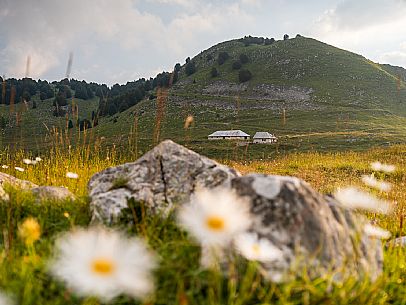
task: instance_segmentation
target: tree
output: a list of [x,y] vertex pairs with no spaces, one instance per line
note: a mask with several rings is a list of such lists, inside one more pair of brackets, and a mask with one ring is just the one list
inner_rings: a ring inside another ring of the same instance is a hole
[[218,64],[220,65],[224,64],[227,59],[229,58],[229,54],[226,52],[220,52],[218,56]]
[[185,69],[186,75],[189,76],[195,73],[196,71],[196,67],[194,62],[192,61],[191,61],[187,63]]
[[288,40],[289,39],[289,35],[287,34],[286,33],[283,37],[284,40]]
[[69,120],[68,125],[68,129],[72,129],[73,128],[73,124],[72,120]]
[[92,128],[91,122],[87,119],[83,119],[85,120],[80,121],[79,126],[80,131],[82,131]]
[[117,107],[114,103],[110,102],[107,109],[107,114],[111,116],[112,115],[116,114],[118,111]]
[[212,78],[217,77],[219,74],[218,69],[217,71],[216,67],[212,67],[210,74]]
[[175,73],[176,72],[179,72],[181,69],[181,67],[180,63],[177,63],[174,68]]
[[242,64],[245,64],[249,62],[249,59],[247,55],[245,54],[240,54],[239,59]]
[[58,93],[54,100],[54,106],[66,106],[67,104],[67,102],[65,96],[62,92],[58,92]]
[[252,77],[252,73],[247,69],[242,69],[241,71],[240,69],[239,76],[239,80],[241,83],[249,81]]
[[189,58],[191,57],[187,57],[185,61],[187,65],[189,63],[191,59]]
[[37,107],[36,101],[34,100],[32,105],[32,109],[36,109]]
[[235,61],[234,63],[233,61],[232,68],[233,70],[237,70],[241,69],[242,65],[240,61]]

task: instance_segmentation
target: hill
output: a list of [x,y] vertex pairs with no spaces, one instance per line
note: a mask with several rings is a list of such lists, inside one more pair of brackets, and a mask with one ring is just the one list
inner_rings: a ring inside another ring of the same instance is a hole
[[[406,88],[403,68],[377,64],[361,56],[326,44],[313,39],[299,36],[291,39],[266,43],[251,43],[248,38],[223,42],[204,51],[177,68],[177,82],[168,90],[151,91],[150,96],[159,98],[145,99],[121,112],[100,118],[98,126],[91,130],[96,137],[107,137],[107,143],[126,144],[135,141],[139,150],[146,151],[157,139],[170,138],[208,155],[227,159],[236,156],[269,157],[285,151],[308,150],[357,150],[376,145],[387,145],[404,142],[406,138]],[[252,145],[241,148],[230,142],[209,142],[206,137],[214,130],[241,129],[252,135],[257,131],[268,131],[277,135],[280,140],[277,146]],[[248,70],[253,77],[243,83],[239,76],[242,70]],[[184,128],[185,119],[190,115],[195,119],[189,128]]]

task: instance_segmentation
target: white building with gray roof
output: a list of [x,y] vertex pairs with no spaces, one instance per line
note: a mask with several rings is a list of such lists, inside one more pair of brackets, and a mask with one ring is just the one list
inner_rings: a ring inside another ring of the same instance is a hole
[[250,135],[240,130],[230,130],[226,131],[217,131],[209,135],[208,138],[210,140],[221,140],[225,139],[230,140],[246,140],[250,139]]
[[256,132],[256,133],[253,138],[253,143],[256,144],[270,144],[275,143],[278,141],[277,137],[272,134],[271,134],[268,132]]

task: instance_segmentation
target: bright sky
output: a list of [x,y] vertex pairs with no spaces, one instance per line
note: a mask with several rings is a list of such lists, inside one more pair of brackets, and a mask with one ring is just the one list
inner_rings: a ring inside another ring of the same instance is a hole
[[70,77],[109,84],[122,83],[142,77],[151,77],[164,70],[170,71],[177,62],[184,63],[185,57],[191,57],[219,42],[248,35],[281,38],[286,33],[293,37],[298,33],[360,54],[377,62],[406,67],[406,0],[217,0],[28,0],[0,0],[0,76],[24,78],[28,55],[31,59],[29,76],[37,79],[58,80],[65,77],[69,53],[73,51],[73,64]]

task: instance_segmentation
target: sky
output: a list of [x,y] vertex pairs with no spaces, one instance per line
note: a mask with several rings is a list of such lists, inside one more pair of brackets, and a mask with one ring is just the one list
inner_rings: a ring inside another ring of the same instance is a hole
[[[171,71],[177,62],[184,63],[185,58],[194,56],[213,45],[223,41],[250,35],[281,39],[285,33],[293,37],[298,33],[362,55],[376,62],[406,67],[406,0],[217,0],[6,0],[0,0],[0,75],[19,78],[27,76],[37,79],[58,80],[65,77],[70,53],[73,54],[71,71],[69,77],[111,85],[118,83],[122,84],[142,77],[149,78],[164,70]],[[27,57],[31,59],[27,72]]]

